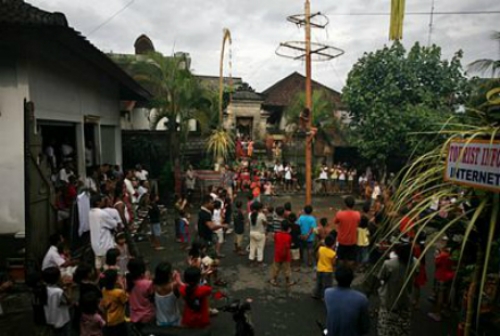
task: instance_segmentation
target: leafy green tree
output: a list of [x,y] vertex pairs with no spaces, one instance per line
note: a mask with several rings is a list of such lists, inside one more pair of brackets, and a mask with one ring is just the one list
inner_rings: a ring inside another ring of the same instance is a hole
[[[313,91],[312,100],[313,127],[317,127],[321,125],[334,123],[337,119],[334,114],[335,110],[335,105],[323,90]],[[285,110],[285,114],[287,125],[298,125],[301,112],[304,110],[305,104],[305,93],[301,92],[294,97],[292,104]]]
[[468,83],[463,73],[461,64],[462,52],[458,51],[450,61],[441,59],[441,50],[438,46],[424,47],[417,43],[407,52],[401,43],[396,42],[377,51],[364,54],[353,67],[349,74],[343,93],[343,100],[347,105],[352,117],[352,125],[354,140],[362,156],[379,169],[382,176],[386,173],[388,161],[397,156],[400,165],[404,164],[413,153],[423,153],[435,144],[436,131],[440,129],[449,117],[456,114],[460,106],[464,103],[468,93]]
[[157,52],[148,53],[144,58],[134,60],[129,66],[134,78],[148,88],[155,98],[150,103],[150,107],[156,109],[156,113],[152,114],[152,125],[156,128],[157,124],[166,119],[166,123],[171,149],[169,153],[171,162],[179,157],[181,146],[187,139],[189,131],[188,124],[190,120],[196,119],[203,131],[208,131],[212,103],[198,81],[189,70],[184,68],[185,60],[179,57],[167,57]]

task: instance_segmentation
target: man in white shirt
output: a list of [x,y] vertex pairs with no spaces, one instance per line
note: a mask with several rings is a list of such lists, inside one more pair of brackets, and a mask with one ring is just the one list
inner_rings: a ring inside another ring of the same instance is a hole
[[63,181],[64,182],[69,183],[69,177],[74,175],[73,171],[72,171],[69,163],[67,162],[66,162],[59,172],[59,181]]
[[374,186],[372,194],[372,202],[374,202],[381,194],[381,189],[378,182],[374,182]]
[[60,269],[65,267],[70,266],[71,262],[62,257],[58,250],[59,245],[63,243],[62,237],[58,234],[52,234],[49,239],[50,243],[50,247],[47,252],[43,260],[42,265],[42,271],[46,269],[51,267],[55,267]]
[[112,231],[116,229],[118,225],[118,221],[102,209],[103,203],[102,199],[100,195],[94,195],[91,199],[91,207],[89,218],[91,245],[95,255],[96,268],[101,269],[104,264],[104,259],[107,251],[114,247],[114,239]]
[[133,172],[132,170],[128,170],[127,169],[126,174],[124,181],[126,188],[127,191],[131,199],[132,204],[133,203],[137,203],[137,198],[138,194],[135,189],[132,180],[133,176]]
[[135,176],[139,181],[147,181],[148,179],[148,175],[149,175],[148,171],[145,170],[141,165],[137,165],[136,167]]

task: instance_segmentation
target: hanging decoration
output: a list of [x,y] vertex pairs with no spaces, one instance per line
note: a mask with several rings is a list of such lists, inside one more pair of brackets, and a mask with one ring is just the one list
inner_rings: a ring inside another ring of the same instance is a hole
[[405,12],[405,4],[406,0],[392,0],[391,5],[390,27],[389,40],[401,40],[403,36],[403,24]]

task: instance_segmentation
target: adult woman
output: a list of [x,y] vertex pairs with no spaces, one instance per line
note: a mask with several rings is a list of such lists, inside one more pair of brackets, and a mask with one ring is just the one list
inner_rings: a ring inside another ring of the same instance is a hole
[[259,202],[254,202],[252,205],[252,212],[250,215],[250,250],[249,259],[252,263],[257,256],[257,263],[261,263],[263,262],[265,242],[266,240],[266,230],[267,222],[266,217],[262,211],[264,206]]
[[381,285],[379,289],[380,305],[378,320],[378,336],[406,336],[410,335],[412,303],[412,298],[413,279],[407,280],[409,275],[408,271],[412,269],[414,263],[410,244],[403,244],[396,247],[395,251],[396,257],[385,261],[378,275]]
[[192,201],[192,195],[194,194],[196,183],[196,176],[194,171],[192,165],[189,165],[188,169],[186,170],[185,179],[185,183],[187,195],[187,199],[190,204]]

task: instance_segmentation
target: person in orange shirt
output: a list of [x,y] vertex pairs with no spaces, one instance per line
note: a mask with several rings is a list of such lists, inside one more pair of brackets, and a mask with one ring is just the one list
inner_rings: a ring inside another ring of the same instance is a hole
[[348,265],[353,269],[357,258],[357,230],[361,220],[361,214],[353,209],[355,205],[355,199],[351,196],[345,197],[346,210],[338,211],[334,219],[334,223],[337,233],[337,240],[339,244],[337,251],[339,261]]

